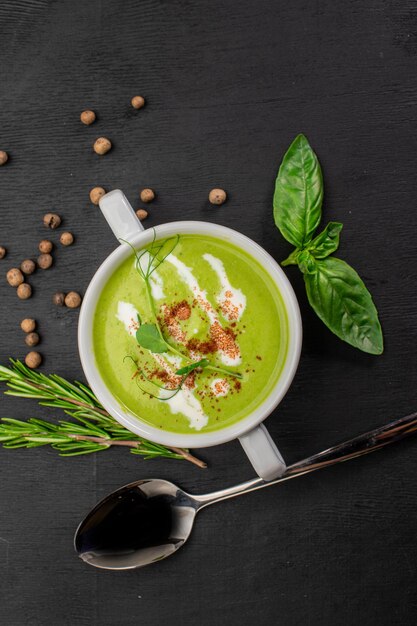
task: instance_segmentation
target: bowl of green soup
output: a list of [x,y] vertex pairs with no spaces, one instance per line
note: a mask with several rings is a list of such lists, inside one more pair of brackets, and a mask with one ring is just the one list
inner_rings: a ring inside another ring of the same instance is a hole
[[262,423],[281,401],[292,382],[299,360],[302,337],[301,319],[295,294],[283,271],[271,256],[255,242],[237,231],[209,222],[183,221],[164,224],[145,231],[122,191],[116,190],[104,195],[99,206],[120,244],[98,269],[86,292],[80,314],[78,340],[81,362],[89,384],[107,411],[124,426],[136,434],[160,444],[177,447],[196,448],[216,445],[238,438],[259,476],[269,481],[283,473],[286,464]]

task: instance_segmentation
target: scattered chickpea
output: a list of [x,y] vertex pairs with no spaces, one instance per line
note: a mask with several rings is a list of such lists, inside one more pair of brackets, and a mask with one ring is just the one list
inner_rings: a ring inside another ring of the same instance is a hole
[[0,246],[0,260],[2,259],[6,256],[7,252],[6,248],[2,246]]
[[155,196],[155,194],[153,190],[149,188],[144,188],[140,193],[140,197],[142,202],[148,203],[154,200]]
[[25,338],[25,341],[26,345],[30,347],[35,346],[39,343],[40,339],[39,335],[35,332],[30,332],[32,333],[27,334]]
[[31,275],[35,270],[36,269],[36,265],[34,261],[30,259],[25,259],[21,264],[20,268],[23,273],[27,275]]
[[65,294],[62,292],[58,292],[54,294],[52,298],[53,304],[57,306],[63,306],[65,301]]
[[131,100],[131,104],[133,108],[138,109],[142,108],[145,104],[145,99],[141,96],[134,96]]
[[148,217],[148,211],[144,209],[138,209],[136,212],[138,219],[142,221]]
[[69,308],[77,308],[80,306],[81,302],[81,296],[76,292],[70,291],[65,297],[65,305]]
[[209,194],[209,202],[214,205],[219,205],[223,204],[226,200],[227,196],[225,191],[221,189],[212,189]]
[[8,271],[6,276],[7,278],[8,283],[13,287],[17,287],[24,282],[24,277],[20,269],[16,268],[13,268]]
[[39,255],[38,260],[37,258],[38,265],[40,268],[45,270],[50,268],[53,262],[53,258],[50,254],[46,253]]
[[25,363],[29,368],[34,369],[35,369],[40,366],[42,362],[42,358],[40,354],[38,352],[32,351],[26,355],[25,359]]
[[110,151],[112,147],[110,140],[104,137],[99,137],[95,142],[93,146],[94,151],[99,155],[103,155]]
[[22,321],[20,325],[21,329],[26,333],[30,333],[34,331],[36,327],[36,323],[35,319],[27,318],[23,320]]
[[100,200],[106,193],[105,189],[101,187],[94,187],[90,192],[89,196],[91,201],[94,205],[98,205]]
[[61,223],[61,219],[59,215],[51,213],[49,213],[44,216],[43,221],[44,225],[49,228],[53,230],[59,227]]
[[64,246],[69,246],[73,244],[74,240],[74,236],[69,232],[65,232],[61,234],[60,239],[60,243]]
[[7,152],[0,150],[0,166],[4,165],[8,160],[9,157],[8,156]]
[[39,251],[43,254],[47,254],[51,252],[53,248],[53,244],[51,241],[47,240],[42,240],[39,244],[38,249],[39,247]]
[[81,122],[86,125],[91,125],[96,119],[96,115],[94,111],[90,110],[86,110],[81,113],[80,118]]
[[17,288],[17,294],[20,299],[25,300],[31,297],[32,293],[32,289],[30,285],[27,283],[21,283]]

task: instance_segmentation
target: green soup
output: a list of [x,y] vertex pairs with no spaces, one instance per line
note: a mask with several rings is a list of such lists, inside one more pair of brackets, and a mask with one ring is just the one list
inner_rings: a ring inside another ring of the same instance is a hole
[[[219,239],[197,235],[182,235],[176,239],[157,241],[139,258],[142,272],[157,265],[149,280],[150,298],[134,254],[119,266],[105,286],[99,298],[94,318],[93,343],[97,366],[105,383],[122,406],[150,425],[169,431],[188,434],[214,431],[230,425],[247,416],[265,400],[277,382],[286,359],[288,343],[288,320],[282,297],[269,275],[256,260],[241,249]],[[155,353],[138,345],[136,334],[140,324],[155,324],[155,314],[164,338],[174,350]],[[182,375],[176,371],[202,359],[206,366]]]

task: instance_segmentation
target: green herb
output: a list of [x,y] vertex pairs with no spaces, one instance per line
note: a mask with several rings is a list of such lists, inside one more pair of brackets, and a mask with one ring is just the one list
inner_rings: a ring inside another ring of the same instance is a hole
[[139,328],[136,333],[136,339],[138,344],[142,347],[154,353],[162,353],[167,352],[167,342],[163,339],[161,339],[157,326],[154,324],[142,324]]
[[26,421],[7,418],[0,419],[0,441],[5,448],[36,447],[49,444],[63,456],[72,456],[101,451],[113,446],[122,446],[129,447],[131,452],[146,458],[155,458],[160,457],[176,459],[185,459],[201,467],[206,467],[205,463],[197,459],[186,450],[173,447],[166,447],[146,440],[130,432],[113,419],[104,409],[89,387],[79,382],[71,383],[54,374],[48,376],[31,370],[18,360],[11,359],[11,367],[0,366],[0,381],[6,382],[8,389],[4,394],[21,397],[36,399],[40,405],[61,409],[75,421],[59,421],[55,423],[33,418]]
[[310,304],[320,319],[340,338],[360,350],[373,354],[381,354],[383,350],[383,337],[376,308],[369,292],[357,273],[344,261],[330,256],[338,249],[340,233],[343,225],[337,222],[330,222],[321,233],[313,239],[313,235],[321,220],[321,208],[323,196],[323,185],[320,164],[305,135],[298,135],[289,148],[284,157],[277,176],[273,202],[275,222],[281,233],[295,248],[282,265],[298,265],[303,274],[307,293]]
[[[163,334],[158,318],[150,284],[150,279],[153,273],[174,250],[179,241],[179,234],[160,243],[156,243],[156,233],[154,229],[153,239],[149,248],[137,252],[129,242],[122,240],[132,248],[136,258],[136,268],[145,284],[146,292],[153,319],[152,323],[142,323],[139,314],[138,319],[140,326],[136,333],[137,344],[153,353],[171,352],[185,361],[187,365],[176,372],[180,375],[189,373],[197,368],[203,368],[236,378],[241,379],[241,374],[213,365],[206,358],[195,363],[189,356],[179,351],[166,340]],[[142,370],[138,368],[142,377],[151,382],[144,374]],[[175,390],[176,394],[181,389],[181,385]],[[159,399],[171,399],[169,398],[162,398],[148,394]],[[144,392],[148,393],[139,386]]]
[[293,142],[284,157],[277,177],[274,198],[274,214],[275,222],[284,237],[296,247],[301,249],[310,241],[311,237],[321,220],[321,208],[323,196],[323,185],[320,165],[307,140],[303,135],[299,135]]
[[304,277],[308,299],[312,307],[320,318],[340,338],[368,353],[379,354],[383,351],[382,335],[377,313],[370,294],[355,270],[342,260],[332,257],[314,263],[314,271],[304,273]]
[[323,259],[325,258],[337,250],[339,246],[340,233],[343,227],[343,224],[338,222],[330,222],[320,234],[312,240],[308,247],[315,259]]
[[204,358],[187,366],[183,367],[179,369],[174,373],[177,375],[187,375],[197,368],[199,368],[203,369],[210,365],[210,361],[208,359]]

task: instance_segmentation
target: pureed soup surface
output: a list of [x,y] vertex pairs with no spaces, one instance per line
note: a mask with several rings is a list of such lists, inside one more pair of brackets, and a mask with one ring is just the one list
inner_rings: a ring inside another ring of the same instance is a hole
[[[182,377],[174,373],[190,362],[170,352],[154,353],[139,346],[135,337],[140,323],[154,324],[155,320],[146,291],[145,282],[138,271],[134,253],[119,266],[103,289],[96,308],[93,331],[93,343],[96,362],[103,380],[122,406],[152,426],[177,433],[209,432],[226,427],[249,415],[269,394],[279,378],[287,355],[288,337],[288,320],[282,297],[269,275],[256,260],[241,249],[219,239],[197,235],[181,235],[174,249],[151,275],[150,284],[155,310],[165,339],[175,348],[195,361],[205,358],[213,365],[241,375],[241,379],[207,369],[192,371],[183,382],[178,392]],[[146,268],[151,259],[146,252],[141,259],[141,268]],[[176,240],[169,238],[163,247],[169,251]]]

